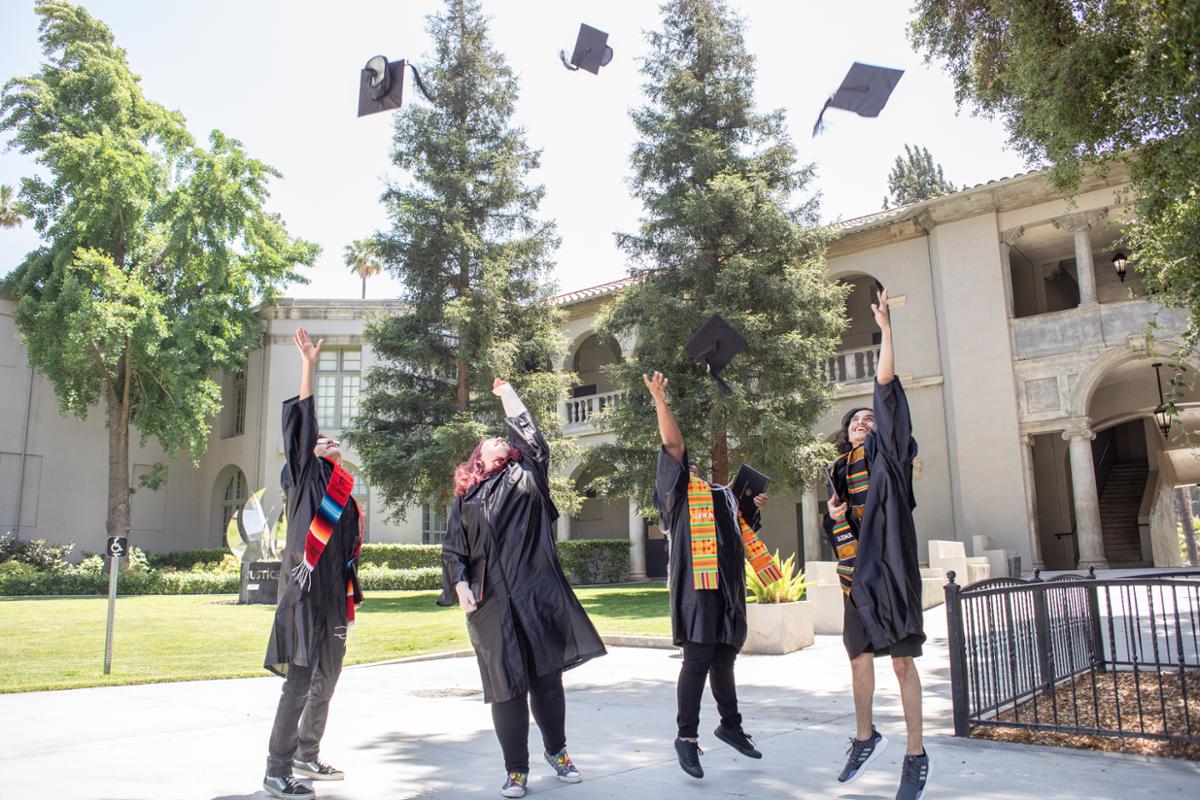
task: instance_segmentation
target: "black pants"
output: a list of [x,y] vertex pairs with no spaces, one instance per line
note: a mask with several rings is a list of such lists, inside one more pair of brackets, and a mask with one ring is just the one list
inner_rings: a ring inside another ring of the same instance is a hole
[[322,649],[320,658],[315,668],[291,664],[288,668],[270,739],[266,774],[271,777],[291,775],[293,758],[305,761],[316,761],[328,717],[328,707],[341,672],[345,649],[345,640],[332,636],[331,641]]
[[529,692],[500,703],[493,703],[491,708],[495,730],[501,746],[507,772],[529,772],[529,753],[528,746],[530,709],[541,733],[545,752],[555,755],[565,747],[565,699],[561,670],[531,679]]
[[741,724],[741,716],[738,710],[734,665],[737,653],[731,645],[684,643],[683,648],[684,661],[679,676],[677,690],[677,714],[678,736],[682,738],[698,738],[698,730],[700,706],[706,679],[709,680],[712,694],[717,704],[723,725],[737,729]]

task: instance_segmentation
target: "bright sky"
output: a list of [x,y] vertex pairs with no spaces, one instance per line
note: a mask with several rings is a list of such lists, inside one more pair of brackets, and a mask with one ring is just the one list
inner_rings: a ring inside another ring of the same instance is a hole
[[[386,179],[404,179],[390,162],[392,115],[355,118],[358,74],[365,61],[376,53],[421,64],[432,49],[423,19],[443,7],[440,0],[363,0],[337,4],[315,0],[157,0],[84,0],[84,5],[113,30],[150,99],[182,112],[197,139],[216,128],[242,141],[250,153],[284,173],[274,185],[271,207],[282,214],[291,232],[319,243],[324,248],[308,284],[288,287],[298,297],[359,297],[360,283],[342,263],[343,246],[388,224],[379,197]],[[880,210],[890,167],[905,143],[926,145],[954,183],[966,186],[1025,170],[1019,155],[1006,148],[1002,125],[956,111],[950,79],[912,52],[906,37],[907,4],[893,0],[827,3],[731,0],[747,23],[747,47],[758,59],[757,101],[761,109],[785,108],[801,162],[816,162],[823,219],[850,218]],[[647,50],[642,32],[659,27],[657,4],[643,0],[484,0],[494,43],[521,81],[514,123],[525,128],[531,146],[542,150],[542,166],[531,178],[547,187],[541,214],[557,221],[562,243],[556,255],[558,288],[566,292],[625,276],[626,264],[612,233],[635,230],[641,209],[627,188],[628,158],[636,136],[627,111],[641,103],[639,65]],[[905,74],[880,117],[872,120],[830,109],[822,136],[809,135],[818,112],[854,60],[905,69]],[[32,0],[0,0],[0,79],[37,72],[41,59]],[[597,76],[563,69],[558,49],[571,49],[580,21],[609,32],[615,57]],[[0,274],[13,268],[38,241],[29,223],[20,228],[0,230]],[[0,183],[13,184],[35,168],[31,160],[11,151],[0,151]],[[369,281],[368,298],[397,297],[399,284],[386,274]],[[406,102],[422,102],[408,78]]]

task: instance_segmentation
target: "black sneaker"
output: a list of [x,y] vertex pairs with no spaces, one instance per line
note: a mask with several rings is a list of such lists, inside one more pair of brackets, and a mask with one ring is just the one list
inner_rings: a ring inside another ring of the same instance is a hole
[[292,775],[284,776],[268,776],[264,778],[263,789],[272,796],[284,800],[312,800],[315,796],[315,792],[309,787],[296,781]]
[[929,756],[925,753],[916,756],[906,755],[903,762],[901,782],[896,795],[896,800],[922,800],[929,772]]
[[736,728],[729,728],[722,724],[714,731],[714,735],[720,740],[732,747],[744,756],[757,759],[762,759],[762,753],[756,749],[750,736],[744,732],[740,726]]
[[878,731],[873,728],[871,738],[864,741],[851,736],[847,754],[847,761],[837,780],[842,783],[850,783],[857,779],[872,761],[882,754],[886,750],[887,740]]
[[343,772],[319,760],[303,761],[296,759],[293,763],[293,772],[313,780],[328,781],[340,781],[345,777]]
[[699,758],[703,753],[696,742],[686,741],[680,738],[676,738],[674,745],[681,768],[689,775],[698,779],[703,778],[704,774]]

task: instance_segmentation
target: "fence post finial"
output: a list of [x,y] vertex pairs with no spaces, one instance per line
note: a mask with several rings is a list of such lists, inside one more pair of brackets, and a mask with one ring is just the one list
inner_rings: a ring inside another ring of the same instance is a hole
[[1032,582],[1041,582],[1041,576],[1040,578],[1041,569],[1036,567],[1033,571],[1033,577]]
[[954,570],[949,570],[946,575],[948,584],[955,584],[956,573]]
[[1088,579],[1096,579],[1095,570],[1095,566],[1089,566],[1088,571]]

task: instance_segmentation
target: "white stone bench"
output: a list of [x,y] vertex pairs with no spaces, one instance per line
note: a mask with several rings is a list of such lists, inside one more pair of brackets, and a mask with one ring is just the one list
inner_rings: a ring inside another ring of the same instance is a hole
[[1009,565],[1008,552],[1002,549],[992,548],[991,536],[983,535],[972,535],[973,553],[975,557],[986,558],[990,565],[990,578],[1007,577],[1020,577],[1009,575]]
[[956,574],[955,582],[964,586],[988,579],[991,575],[991,568],[988,559],[983,557],[967,557],[964,543],[957,541],[929,540],[929,564],[931,568],[941,568],[947,574],[952,571]]
[[836,571],[837,561],[813,561],[805,563],[806,580],[816,584],[807,588],[807,598],[812,602],[813,616],[813,626],[815,634],[842,634],[844,609],[843,604],[843,595]]

